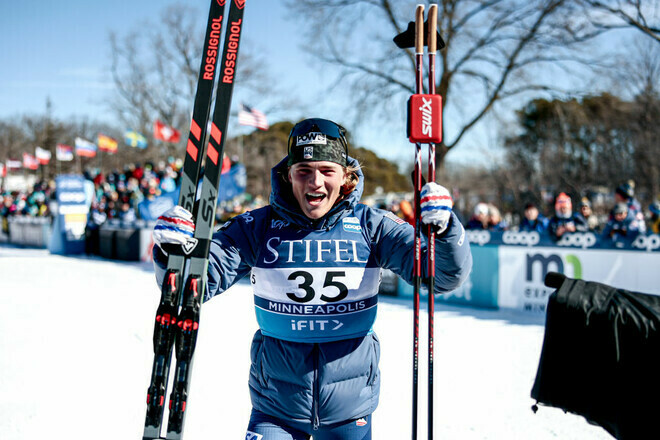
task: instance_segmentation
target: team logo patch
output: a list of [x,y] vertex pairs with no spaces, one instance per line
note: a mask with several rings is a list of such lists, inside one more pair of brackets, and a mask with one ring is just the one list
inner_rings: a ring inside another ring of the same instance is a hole
[[259,434],[249,431],[247,431],[246,435],[245,440],[259,440],[263,439],[263,436]]
[[296,145],[300,146],[301,145],[323,145],[327,144],[327,139],[325,134],[318,132],[311,132],[303,135],[298,135],[296,141]]
[[391,212],[387,212],[385,215],[386,218],[388,218],[398,224],[403,224],[407,223],[402,219],[397,216],[393,213]]
[[343,229],[348,232],[360,232],[362,229],[358,218],[354,217],[347,217],[343,219],[342,218]]
[[303,157],[305,159],[312,159],[313,157],[313,146],[306,146],[305,148],[304,146]]
[[361,418],[357,420],[356,421],[356,425],[361,427],[362,426],[366,426],[368,422],[367,421],[365,418]]

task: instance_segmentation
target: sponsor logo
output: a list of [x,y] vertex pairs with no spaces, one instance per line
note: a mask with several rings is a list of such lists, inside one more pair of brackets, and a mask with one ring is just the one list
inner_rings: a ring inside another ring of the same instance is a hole
[[367,421],[365,418],[361,418],[357,420],[356,421],[356,425],[362,427],[362,426],[366,426],[368,422]]
[[329,320],[311,319],[309,320],[291,320],[291,327],[293,331],[302,331],[306,330],[315,331],[326,331],[328,330],[333,331],[337,330],[343,326],[343,323],[338,320]]
[[484,246],[482,245],[489,243],[491,238],[489,231],[483,230],[471,230],[467,232],[467,236],[470,243],[474,243],[480,246]]
[[312,159],[313,157],[313,146],[305,146],[304,149],[303,154],[303,158],[306,159]]
[[83,203],[86,201],[86,197],[85,193],[81,192],[62,192],[60,196],[60,202],[65,203]]
[[545,313],[547,306],[548,298],[554,289],[546,287],[543,283],[545,277],[549,271],[555,271],[561,273],[565,273],[566,266],[572,266],[573,278],[582,279],[582,268],[580,260],[574,255],[570,254],[563,257],[556,254],[543,255],[541,254],[528,254],[526,258],[526,276],[523,285],[523,298],[522,309],[526,311],[533,312]]
[[[582,278],[582,268],[580,260],[576,256],[571,254],[567,255],[562,259],[558,254],[550,254],[546,256],[539,254],[527,254],[526,263],[526,281],[530,282],[535,280],[542,282],[547,274],[551,269],[560,273],[565,273],[565,263],[572,266],[573,272],[573,278],[580,279]],[[540,266],[539,278],[534,277],[534,268]]]
[[576,247],[587,248],[591,247],[595,245],[597,240],[595,234],[591,233],[570,233],[562,235],[562,237],[557,243],[558,246],[571,246]]
[[312,145],[314,144],[319,145],[323,145],[327,144],[327,139],[324,133],[317,132],[312,132],[297,136],[296,141],[296,145]]
[[224,62],[223,77],[222,82],[228,84],[232,84],[233,82],[236,66],[237,56],[242,23],[242,19],[237,20],[239,21],[232,22],[230,28],[229,41],[227,45],[227,54]]
[[540,239],[540,236],[538,232],[515,232],[507,231],[503,233],[502,239],[505,244],[516,245],[520,245],[533,246],[539,243]]
[[194,238],[189,238],[188,240],[182,247],[183,250],[186,255],[190,255],[190,253],[194,250],[198,243],[198,240]]
[[362,229],[359,221],[360,220],[355,217],[350,217],[342,219],[343,227],[343,229],[348,232],[358,232],[362,231]]
[[[358,248],[358,242],[355,240],[339,239],[317,240],[284,240],[280,237],[271,237],[266,243],[266,248],[267,252],[262,259],[263,263],[268,264],[272,264],[279,260],[282,263],[296,263],[325,262],[334,261],[335,263],[344,262],[365,263],[369,261],[366,253],[364,247]],[[361,260],[361,256],[367,259]]]
[[263,438],[263,436],[259,434],[255,433],[251,431],[247,431],[246,435],[245,440],[262,440]]
[[639,249],[644,249],[649,252],[660,248],[660,235],[655,235],[648,235],[650,236],[639,235],[633,242],[632,246]]
[[284,220],[272,220],[271,223],[271,229],[280,229],[280,230],[285,227],[289,226],[289,222]]
[[432,137],[432,119],[433,113],[432,106],[432,102],[431,98],[422,97],[422,107],[419,108],[422,116],[421,118],[422,126],[422,132],[425,136]]
[[[222,17],[212,19],[210,37],[205,59],[203,79],[206,80],[213,80],[215,69],[218,53],[218,47],[220,40],[220,32],[222,25]],[[221,6],[225,5],[223,0]]]

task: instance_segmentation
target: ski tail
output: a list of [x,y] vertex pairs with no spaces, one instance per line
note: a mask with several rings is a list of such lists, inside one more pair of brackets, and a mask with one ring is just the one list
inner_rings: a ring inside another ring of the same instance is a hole
[[[154,331],[154,358],[150,383],[147,394],[147,409],[143,439],[156,439],[161,437],[163,417],[172,353],[175,342],[175,330],[178,318],[180,300],[182,293],[182,281],[186,258],[173,250],[169,254],[166,273],[161,291],[161,298],[156,315]],[[217,67],[217,56],[224,14],[224,2],[212,0],[209,13],[203,48],[203,52],[193,110],[182,175],[182,182],[178,204],[195,214],[195,204],[197,184],[201,170],[201,158],[205,151],[204,145]]]

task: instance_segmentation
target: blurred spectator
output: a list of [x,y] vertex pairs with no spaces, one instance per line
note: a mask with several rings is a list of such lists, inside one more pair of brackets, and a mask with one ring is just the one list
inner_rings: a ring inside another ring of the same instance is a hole
[[399,217],[403,218],[405,221],[414,226],[415,222],[414,215],[414,210],[411,203],[407,200],[403,199],[398,205],[399,209]]
[[508,224],[502,217],[498,208],[492,204],[488,204],[488,229],[494,231],[504,231],[508,229]]
[[48,202],[52,198],[55,186],[46,181],[39,181],[35,183],[30,191],[19,191],[5,192],[0,194],[0,222],[4,232],[8,232],[8,217],[15,216],[50,217],[51,214]]
[[479,203],[475,206],[473,215],[470,219],[467,224],[466,229],[489,229],[489,206],[485,203]]
[[540,233],[546,233],[547,231],[549,220],[540,213],[537,207],[534,203],[528,203],[525,207],[523,215],[524,216],[519,228],[520,231],[525,231],[530,232],[534,231]]
[[630,242],[635,239],[637,235],[641,232],[640,228],[640,224],[636,217],[630,212],[626,203],[617,203],[612,211],[614,218],[608,221],[603,231],[602,238],[605,240],[610,240],[615,243],[627,241]]
[[648,229],[650,233],[656,234],[660,234],[660,201],[656,201],[649,205],[650,215]]
[[136,214],[135,209],[131,207],[130,203],[127,200],[122,202],[121,209],[119,213],[119,217],[122,222],[134,222],[137,218]]
[[580,216],[573,213],[572,208],[572,202],[570,197],[566,194],[562,192],[557,197],[555,201],[555,214],[549,221],[548,229],[550,236],[553,240],[559,240],[565,233],[586,232],[588,228],[586,221]]
[[599,226],[599,222],[597,216],[593,213],[591,203],[587,197],[582,197],[580,204],[580,211],[579,215],[583,218],[586,223],[589,230],[594,231],[598,230]]
[[[634,198],[634,181],[631,180],[618,186],[615,190],[614,199],[615,197],[615,204],[624,203],[627,205],[629,214],[637,218],[638,221],[643,221],[643,214],[641,204]],[[610,214],[610,221],[614,216],[613,210]]]
[[85,233],[85,252],[88,254],[100,255],[99,244],[99,234],[100,226],[104,224],[107,219],[107,215],[97,202],[92,202],[88,216]]

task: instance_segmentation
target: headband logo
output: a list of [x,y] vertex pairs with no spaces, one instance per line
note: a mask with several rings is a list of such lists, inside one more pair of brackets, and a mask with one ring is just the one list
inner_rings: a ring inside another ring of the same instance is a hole
[[303,157],[305,159],[312,159],[313,157],[313,146],[306,146],[305,148],[304,146]]
[[296,145],[308,145],[312,144],[323,145],[327,144],[327,140],[325,134],[318,132],[311,132],[306,134],[297,136]]

